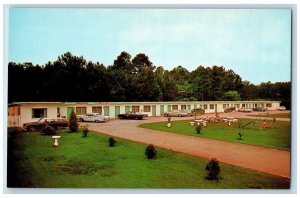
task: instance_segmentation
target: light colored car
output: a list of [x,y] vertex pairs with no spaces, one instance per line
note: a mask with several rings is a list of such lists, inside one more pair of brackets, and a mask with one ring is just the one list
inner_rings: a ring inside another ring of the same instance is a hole
[[241,108],[237,110],[239,111],[237,112],[249,112],[247,113],[254,111],[250,108]]
[[78,116],[78,121],[81,122],[104,122],[109,119],[101,114],[97,113],[88,113],[83,115],[78,115],[77,118]]
[[282,111],[286,110],[286,107],[285,106],[281,106],[277,109],[280,111]]
[[167,117],[183,117],[192,116],[192,114],[190,110],[184,109],[186,110],[174,110],[171,112],[164,113],[164,116]]

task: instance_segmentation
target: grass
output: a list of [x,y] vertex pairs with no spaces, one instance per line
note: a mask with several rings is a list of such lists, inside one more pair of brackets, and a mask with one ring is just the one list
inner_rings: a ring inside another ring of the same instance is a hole
[[261,118],[266,117],[275,118],[273,117],[278,118],[291,118],[291,113],[283,113],[281,114],[276,114],[262,115],[256,114],[258,115],[249,115],[247,116],[258,117],[263,117]]
[[206,172],[204,170],[208,160],[198,158],[162,149],[158,149],[158,155],[156,159],[152,160],[148,160],[144,154],[144,150],[147,145],[116,138],[117,142],[115,147],[108,147],[108,136],[97,133],[90,132],[86,138],[83,138],[81,133],[61,133],[62,138],[59,141],[59,147],[52,147],[52,140],[50,136],[39,135],[38,133],[22,133],[17,134],[9,133],[8,138],[8,187],[69,188],[143,188],[150,189],[154,188],[163,189],[248,189],[252,188],[273,189],[288,189],[291,181],[288,179],[261,173],[238,167],[222,163],[220,164],[221,170],[221,178],[218,182],[205,180]]
[[[250,124],[243,130],[237,126],[244,125],[255,120],[251,119],[239,119],[239,123],[235,123],[230,126],[225,122],[219,123],[212,123],[202,128],[201,134],[197,134],[194,127],[190,126],[189,123],[191,121],[176,121],[172,122],[172,127],[168,128],[167,129],[166,122],[149,123],[141,124],[140,127],[152,129],[162,131],[170,132],[199,137],[200,138],[207,138],[226,141],[233,142],[255,145],[289,151],[291,143],[291,127],[290,122],[285,122],[277,121],[268,129],[262,130],[259,126],[263,121],[258,121],[254,124]],[[238,133],[243,133],[242,140],[239,139]],[[272,122],[271,120],[266,123]]]

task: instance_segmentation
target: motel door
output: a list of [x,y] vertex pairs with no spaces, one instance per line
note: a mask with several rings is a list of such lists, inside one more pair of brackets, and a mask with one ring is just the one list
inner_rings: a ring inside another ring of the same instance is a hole
[[160,115],[163,115],[164,113],[164,105],[160,105]]
[[74,108],[72,107],[67,107],[67,119],[69,119],[72,112],[73,110],[74,112]]
[[115,117],[117,118],[120,113],[120,106],[115,106]]
[[215,104],[215,112],[217,112],[217,104]]
[[172,110],[171,109],[171,105],[168,105],[168,107],[167,112],[171,112]]
[[130,110],[130,106],[125,106],[125,113],[128,113]]
[[105,106],[104,109],[104,116],[109,116],[109,106]]
[[156,116],[156,105],[152,105],[152,116]]

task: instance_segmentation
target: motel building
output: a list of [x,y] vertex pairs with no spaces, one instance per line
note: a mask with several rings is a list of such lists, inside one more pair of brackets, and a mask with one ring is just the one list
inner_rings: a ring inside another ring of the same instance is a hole
[[75,111],[77,115],[80,115],[88,113],[97,113],[105,115],[103,116],[108,116],[112,119],[117,117],[119,113],[126,113],[130,111],[141,112],[150,116],[161,116],[166,112],[170,112],[174,110],[179,110],[186,109],[191,110],[194,108],[199,107],[205,109],[205,113],[224,112],[224,109],[231,107],[236,107],[236,109],[243,108],[250,108],[259,107],[266,108],[269,110],[277,110],[280,105],[280,101],[173,101],[171,102],[15,102],[8,105],[8,127],[18,126],[22,126],[24,123],[36,121],[43,117],[52,118],[69,118],[72,111]]

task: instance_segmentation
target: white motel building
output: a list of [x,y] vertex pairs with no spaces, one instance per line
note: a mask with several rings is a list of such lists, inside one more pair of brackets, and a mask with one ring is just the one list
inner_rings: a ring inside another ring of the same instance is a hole
[[126,113],[129,111],[135,111],[144,113],[150,116],[161,116],[166,112],[170,112],[174,110],[178,110],[187,109],[191,110],[194,108],[199,107],[205,109],[205,113],[224,112],[224,109],[230,107],[236,107],[236,109],[243,108],[248,108],[261,107],[266,108],[269,110],[277,110],[280,106],[280,101],[173,101],[169,102],[15,102],[8,105],[8,127],[15,126],[22,126],[24,123],[36,121],[43,117],[52,118],[68,118],[73,110],[79,115],[89,113],[99,113],[112,118],[117,118],[117,115],[121,113]]

